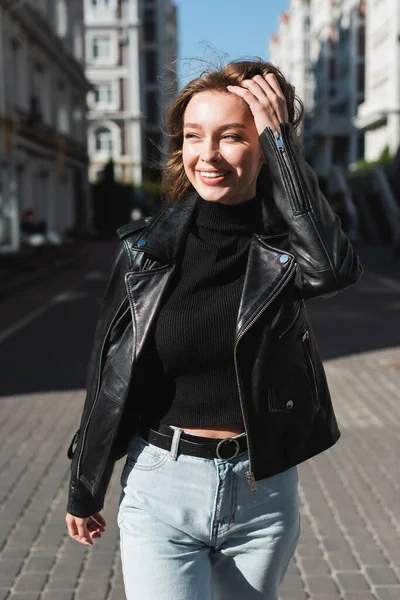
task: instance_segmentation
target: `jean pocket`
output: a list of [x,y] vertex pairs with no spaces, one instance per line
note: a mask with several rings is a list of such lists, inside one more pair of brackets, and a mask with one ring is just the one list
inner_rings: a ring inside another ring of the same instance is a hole
[[157,447],[149,443],[137,435],[132,441],[128,449],[127,464],[131,468],[146,471],[154,470],[160,468],[166,461],[169,455],[169,451]]

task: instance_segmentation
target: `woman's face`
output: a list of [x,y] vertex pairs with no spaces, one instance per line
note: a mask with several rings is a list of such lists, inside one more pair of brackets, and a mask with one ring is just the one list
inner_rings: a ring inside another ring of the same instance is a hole
[[186,175],[195,189],[204,200],[226,204],[237,204],[245,202],[255,196],[257,178],[263,161],[259,138],[252,114],[243,100],[228,92],[205,91],[197,94],[190,100],[184,115],[183,163]]

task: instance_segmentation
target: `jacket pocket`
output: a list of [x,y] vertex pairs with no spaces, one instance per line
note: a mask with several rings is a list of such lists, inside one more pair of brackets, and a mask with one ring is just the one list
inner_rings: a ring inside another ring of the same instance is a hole
[[301,339],[304,353],[306,366],[311,388],[313,404],[314,408],[317,409],[319,408],[319,397],[318,386],[317,382],[316,371],[313,360],[313,354],[312,347],[310,339],[310,334],[308,328],[303,332]]

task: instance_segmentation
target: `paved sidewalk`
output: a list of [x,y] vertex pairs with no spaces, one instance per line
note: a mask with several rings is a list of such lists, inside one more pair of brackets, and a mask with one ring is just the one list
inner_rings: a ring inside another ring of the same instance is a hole
[[[343,437],[334,448],[299,466],[302,530],[299,547],[282,586],[281,600],[400,600],[400,287],[384,290],[378,282],[367,274],[360,285],[333,300],[317,300],[311,307],[324,356],[326,369]],[[83,391],[50,392],[0,397],[0,600],[124,600],[115,520],[119,493],[120,464],[114,475],[105,512],[108,523],[107,534],[89,550],[67,538],[64,521],[69,464],[65,457],[66,448],[76,426],[83,400]]]

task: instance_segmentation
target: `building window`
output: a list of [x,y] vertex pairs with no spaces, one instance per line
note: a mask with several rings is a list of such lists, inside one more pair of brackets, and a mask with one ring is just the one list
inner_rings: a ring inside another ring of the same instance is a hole
[[150,43],[156,41],[156,12],[154,8],[146,8],[144,12],[144,41]]
[[105,127],[101,127],[96,130],[95,135],[95,147],[97,152],[105,152],[112,153],[114,147],[113,142],[112,133],[109,129]]
[[357,69],[357,91],[360,95],[365,93],[365,69],[364,64],[358,64]]
[[111,104],[113,99],[112,94],[112,87],[111,83],[102,83],[94,85],[94,102],[97,106],[98,104],[107,105]]
[[149,91],[146,95],[146,115],[148,122],[152,124],[156,124],[158,120],[157,91]]
[[146,77],[147,83],[155,83],[157,76],[157,52],[153,50],[148,50],[146,53]]
[[110,36],[97,36],[93,38],[92,45],[92,50],[93,58],[101,58],[108,59],[110,56]]

